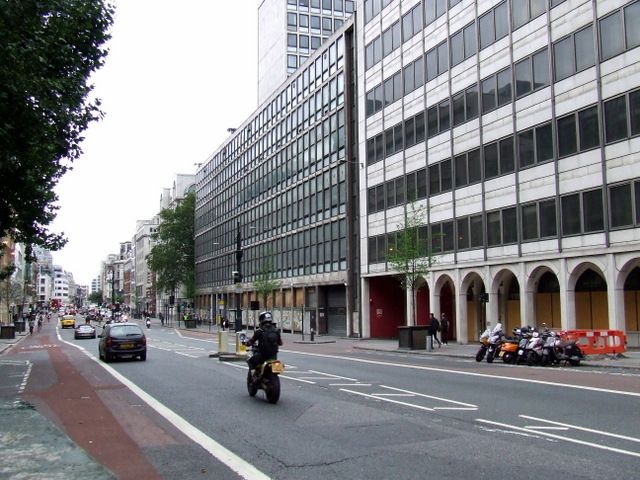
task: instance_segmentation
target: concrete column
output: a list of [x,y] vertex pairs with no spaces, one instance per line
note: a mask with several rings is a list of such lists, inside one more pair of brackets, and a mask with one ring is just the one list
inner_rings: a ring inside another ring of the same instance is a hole
[[570,275],[567,269],[568,267],[566,259],[561,258],[560,263],[559,278],[558,278],[560,289],[561,326],[563,330],[576,329],[575,306],[575,286],[569,286]]
[[620,280],[618,283],[618,278],[624,274],[618,271],[616,264],[616,258],[614,254],[607,254],[606,259],[607,261],[606,274],[608,306],[609,322],[609,328],[616,330],[625,330],[624,292],[624,281]]

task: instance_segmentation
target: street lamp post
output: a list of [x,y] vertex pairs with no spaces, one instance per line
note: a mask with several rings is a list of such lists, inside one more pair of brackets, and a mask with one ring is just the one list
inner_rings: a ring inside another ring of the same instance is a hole
[[111,301],[112,309],[114,308],[115,304],[115,290],[114,286],[115,282],[115,270],[113,267],[110,269],[110,273],[111,293]]
[[240,221],[237,222],[236,247],[236,271],[234,275],[234,282],[236,285],[235,300],[236,306],[235,325],[234,327],[236,332],[242,331],[242,323],[241,300],[240,285],[242,281],[241,264],[243,253],[241,244],[242,240],[241,236]]

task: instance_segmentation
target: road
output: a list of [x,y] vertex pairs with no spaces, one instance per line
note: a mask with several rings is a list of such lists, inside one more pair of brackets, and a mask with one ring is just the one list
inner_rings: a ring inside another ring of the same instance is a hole
[[[356,479],[493,478],[497,476],[531,478],[550,476],[568,479],[636,478],[640,460],[640,375],[621,375],[581,369],[546,369],[533,367],[479,364],[471,359],[421,357],[383,352],[365,352],[331,344],[323,345],[285,344],[280,356],[287,366],[282,379],[282,395],[278,405],[267,404],[261,391],[254,399],[246,394],[244,362],[221,362],[209,355],[218,349],[210,335],[154,327],[148,330],[148,361],[120,361],[108,364],[97,360],[97,340],[73,340],[73,330],[60,330],[24,343],[12,354],[33,364],[23,397],[56,420],[75,441],[120,478],[193,478]],[[68,420],[69,409],[80,414]]]

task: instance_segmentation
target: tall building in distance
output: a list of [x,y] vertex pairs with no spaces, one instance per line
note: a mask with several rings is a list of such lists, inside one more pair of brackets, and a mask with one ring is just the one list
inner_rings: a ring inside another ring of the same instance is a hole
[[354,1],[350,0],[261,0],[258,11],[258,104],[262,104],[285,80],[287,76],[297,70],[321,44],[351,16],[354,10]]

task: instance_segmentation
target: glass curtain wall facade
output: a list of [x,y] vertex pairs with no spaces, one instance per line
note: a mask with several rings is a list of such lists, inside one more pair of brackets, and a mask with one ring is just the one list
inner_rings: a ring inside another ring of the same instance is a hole
[[[354,31],[350,22],[338,32],[280,87],[197,171],[195,234],[196,282],[200,308],[205,304],[218,310],[213,314],[226,315],[223,309],[233,302],[238,226],[243,254],[241,262],[243,305],[247,307],[249,300],[258,300],[255,284],[265,273],[279,284],[267,300],[267,307],[272,308],[281,327],[307,330],[315,324],[315,331],[330,330],[332,325],[339,330],[345,329],[346,311],[341,311],[342,319],[328,319],[332,302],[344,305],[345,285],[348,272],[348,231],[350,227],[347,219],[349,150],[347,142],[351,128],[346,121],[352,114],[346,110],[348,68],[346,46]],[[314,307],[312,312],[300,311],[298,321],[292,317],[294,308]]]
[[561,0],[439,1],[366,0],[358,2],[357,41],[360,46],[358,88],[360,103],[359,152],[367,168],[361,173],[361,265],[366,331],[364,336],[383,336],[408,322],[407,305],[391,301],[385,293],[391,273],[385,259],[395,241],[403,210],[414,201],[425,208],[424,224],[417,235],[437,253],[437,262],[425,279],[416,299],[421,324],[431,311],[454,319],[454,336],[461,342],[474,341],[483,325],[500,321],[511,326],[546,323],[558,328],[614,328],[626,331],[631,343],[639,343],[635,280],[639,268],[640,172],[640,1]]

